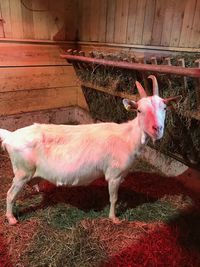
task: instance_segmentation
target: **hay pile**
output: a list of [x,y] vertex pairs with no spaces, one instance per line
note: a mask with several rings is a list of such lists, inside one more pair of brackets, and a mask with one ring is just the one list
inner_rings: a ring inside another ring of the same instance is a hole
[[[190,113],[197,110],[197,80],[193,78],[186,78],[187,82],[187,86],[185,86],[185,81],[183,77],[175,75],[157,74],[160,91],[160,97],[166,97],[178,95],[184,96],[177,106],[176,109],[168,112],[166,120],[166,128],[164,138],[158,142],[156,148],[164,152],[193,167],[200,169],[200,120],[193,118]],[[83,65],[75,64],[74,66],[79,79],[83,82],[89,82],[95,85],[102,86],[106,89],[107,87],[107,93],[100,92],[87,87],[82,88],[92,115],[95,120],[122,122],[134,118],[134,115],[126,112],[122,105],[120,97],[116,97],[109,94],[110,90],[118,92],[125,92],[133,95],[137,93],[136,87],[134,85],[136,80],[140,81],[151,94],[151,83],[147,78],[150,73],[143,73],[138,71],[134,71],[118,69],[102,66],[85,64],[84,67],[79,67]],[[194,66],[194,60],[200,58],[200,53],[192,53],[188,54],[181,54],[171,59],[172,65],[178,65],[178,61],[181,57],[185,59],[185,64],[188,68]],[[136,61],[138,60],[136,58],[132,58],[127,54],[121,54],[117,55],[105,54],[94,52],[93,57],[102,58],[110,60],[125,60],[129,62]],[[165,59],[163,58],[158,59],[158,64],[165,64]],[[150,63],[148,59],[146,63]]]

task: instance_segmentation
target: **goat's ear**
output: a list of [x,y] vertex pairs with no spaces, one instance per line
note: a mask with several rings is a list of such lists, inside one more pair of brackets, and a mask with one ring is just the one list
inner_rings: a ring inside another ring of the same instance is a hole
[[126,110],[131,111],[131,110],[134,111],[138,108],[138,106],[137,102],[136,102],[132,100],[127,99],[123,99],[123,104]]
[[182,97],[180,94],[179,96],[171,97],[163,99],[164,103],[168,106],[170,106],[174,103],[178,103],[182,98]]

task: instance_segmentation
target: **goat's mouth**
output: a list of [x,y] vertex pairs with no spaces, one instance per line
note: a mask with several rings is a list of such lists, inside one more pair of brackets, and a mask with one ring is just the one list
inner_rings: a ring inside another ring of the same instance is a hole
[[147,133],[148,136],[152,139],[153,143],[158,140],[162,138],[163,136],[163,134],[161,133]]

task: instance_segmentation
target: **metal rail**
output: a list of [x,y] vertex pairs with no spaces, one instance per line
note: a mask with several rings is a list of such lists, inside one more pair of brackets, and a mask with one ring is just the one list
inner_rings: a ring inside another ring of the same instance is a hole
[[67,60],[71,63],[79,62],[88,63],[95,65],[100,65],[107,66],[115,68],[127,69],[132,70],[147,71],[160,73],[173,74],[182,76],[186,76],[198,78],[200,77],[200,69],[198,68],[187,68],[178,66],[158,65],[149,64],[137,63],[132,63],[121,61],[113,61],[88,57],[77,55],[60,54],[61,58],[63,58]]

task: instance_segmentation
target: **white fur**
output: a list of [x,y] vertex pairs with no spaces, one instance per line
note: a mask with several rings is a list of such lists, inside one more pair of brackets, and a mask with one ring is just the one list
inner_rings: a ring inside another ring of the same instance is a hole
[[[18,195],[21,191],[25,184],[29,183],[36,177],[41,177],[59,186],[64,185],[68,186],[87,185],[95,179],[104,175],[108,183],[111,207],[109,217],[116,221],[115,212],[115,204],[117,200],[118,189],[120,184],[128,172],[135,158],[139,153],[142,147],[147,141],[148,135],[154,139],[158,139],[162,137],[164,126],[165,113],[163,99],[157,96],[142,98],[138,103],[128,100],[129,105],[137,106],[141,111],[135,119],[126,123],[119,124],[113,123],[104,123],[72,126],[66,125],[58,125],[36,124],[11,132],[4,130],[0,130],[0,137],[3,145],[9,153],[12,164],[14,175],[13,183],[7,194],[7,210],[6,214],[10,224],[15,224],[17,221],[13,214],[13,205]],[[152,125],[157,125],[162,126],[162,132],[157,132],[152,129]]]

